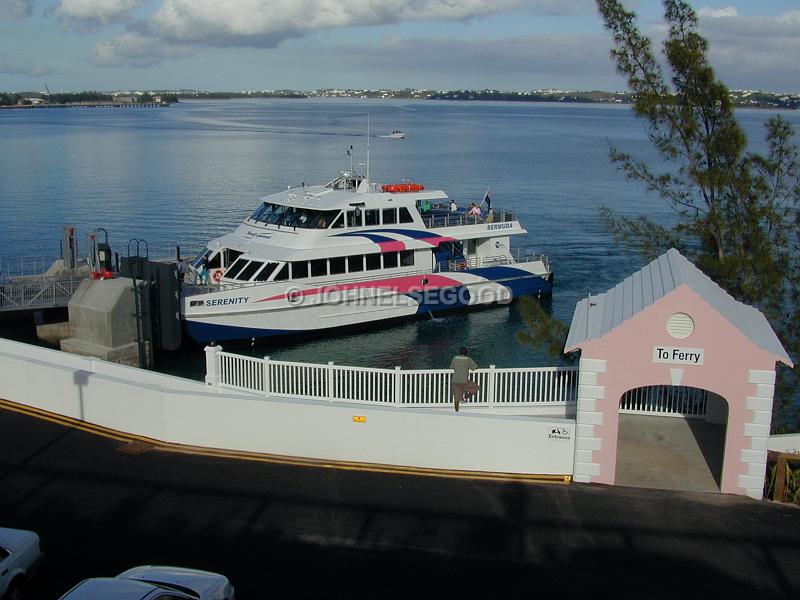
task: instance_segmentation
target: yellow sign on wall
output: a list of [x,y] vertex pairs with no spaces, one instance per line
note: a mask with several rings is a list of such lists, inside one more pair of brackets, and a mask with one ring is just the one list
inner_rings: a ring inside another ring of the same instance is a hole
[[366,423],[366,416],[360,416],[356,415],[352,417],[354,423]]

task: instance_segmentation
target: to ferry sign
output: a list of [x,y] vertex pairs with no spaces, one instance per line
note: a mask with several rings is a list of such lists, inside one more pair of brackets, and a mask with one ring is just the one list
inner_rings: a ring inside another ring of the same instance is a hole
[[652,362],[657,363],[683,364],[694,365],[703,365],[704,357],[704,349],[675,347],[653,346]]

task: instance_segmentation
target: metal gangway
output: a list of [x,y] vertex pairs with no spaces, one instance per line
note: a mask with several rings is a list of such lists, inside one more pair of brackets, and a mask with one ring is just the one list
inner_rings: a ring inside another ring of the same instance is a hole
[[54,278],[45,276],[28,276],[12,278],[5,278],[0,281],[0,313],[7,312],[62,307],[66,307],[80,284],[86,279],[86,275],[75,276]]

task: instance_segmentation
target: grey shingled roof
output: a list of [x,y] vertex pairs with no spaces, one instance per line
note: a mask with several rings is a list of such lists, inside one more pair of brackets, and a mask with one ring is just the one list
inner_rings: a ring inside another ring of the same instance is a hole
[[566,353],[575,350],[587,341],[601,337],[640,312],[682,284],[686,284],[705,300],[718,312],[755,344],[788,365],[792,364],[791,360],[763,314],[755,308],[737,301],[674,248],[668,251],[605,293],[583,299],[577,303],[565,348]]

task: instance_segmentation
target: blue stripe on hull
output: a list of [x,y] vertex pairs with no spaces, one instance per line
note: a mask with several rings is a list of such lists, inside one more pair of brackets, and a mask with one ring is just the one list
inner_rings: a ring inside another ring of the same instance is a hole
[[186,322],[188,335],[198,343],[216,342],[228,340],[259,338],[276,336],[302,332],[289,330],[267,329],[241,327],[213,324],[188,320]]

